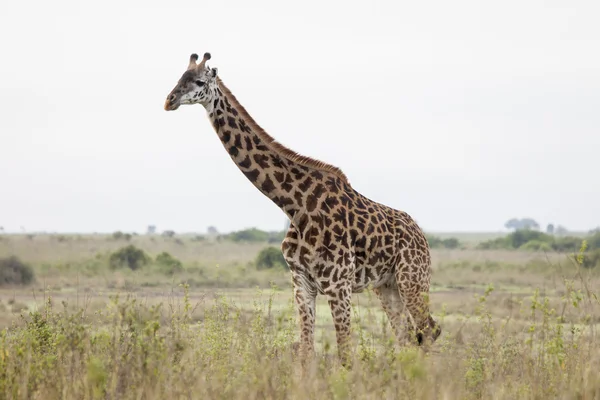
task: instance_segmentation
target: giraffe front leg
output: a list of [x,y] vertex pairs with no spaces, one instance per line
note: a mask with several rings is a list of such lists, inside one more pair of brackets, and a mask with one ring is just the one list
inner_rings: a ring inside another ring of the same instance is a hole
[[399,291],[405,302],[406,309],[409,313],[412,320],[412,326],[409,330],[412,342],[427,348],[437,339],[441,332],[441,328],[431,316],[429,306],[429,284],[428,280],[421,282],[404,278],[401,271],[397,271],[396,275]]
[[351,367],[350,361],[351,351],[351,291],[349,287],[343,287],[334,292],[327,293],[328,297],[328,301],[330,306],[333,320],[336,331],[336,335],[339,359],[342,365],[347,368]]
[[299,354],[302,366],[306,366],[314,354],[314,340],[315,318],[315,314],[316,292],[309,291],[299,285],[294,284],[294,296],[298,312],[300,323],[300,345]]
[[282,252],[292,274],[292,281],[294,289],[294,298],[298,312],[300,327],[300,336],[299,353],[301,364],[305,367],[314,354],[315,307],[317,291],[315,282],[308,272],[308,268],[300,260],[298,240],[298,233],[292,224],[282,244]]
[[[404,302],[395,281],[373,289],[380,301],[383,309],[387,316],[395,336],[397,340],[398,344],[402,345],[406,343],[406,338],[402,329],[402,316],[404,309]],[[405,328],[409,329],[413,326],[407,315]]]

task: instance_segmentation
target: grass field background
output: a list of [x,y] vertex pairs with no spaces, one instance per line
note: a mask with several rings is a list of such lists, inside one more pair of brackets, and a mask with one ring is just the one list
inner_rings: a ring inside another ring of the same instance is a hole
[[[571,254],[501,250],[476,250],[473,245],[460,249],[434,249],[431,306],[435,317],[444,331],[429,353],[395,345],[388,322],[374,294],[368,291],[354,296],[353,325],[354,366],[349,371],[338,365],[332,319],[324,297],[317,304],[317,356],[313,365],[303,374],[294,353],[298,336],[289,272],[281,268],[258,270],[255,264],[257,254],[270,244],[208,240],[186,235],[169,238],[158,236],[134,236],[125,242],[107,235],[1,235],[0,257],[16,256],[33,267],[36,279],[28,286],[5,286],[0,289],[0,398],[258,398],[482,398],[570,398],[589,399],[600,397],[600,349],[597,332],[600,327],[600,304],[595,293],[600,281],[597,269],[583,269]],[[130,243],[153,256],[165,251],[181,261],[184,267],[172,274],[151,264],[135,271],[108,267],[109,254]],[[468,243],[495,238],[494,234],[465,234],[457,237]]]

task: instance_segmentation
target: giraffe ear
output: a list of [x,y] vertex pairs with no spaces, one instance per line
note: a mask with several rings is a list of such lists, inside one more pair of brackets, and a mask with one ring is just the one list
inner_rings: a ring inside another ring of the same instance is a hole
[[217,76],[218,72],[218,68],[214,67],[216,68],[211,68],[210,75],[211,77],[215,78]]

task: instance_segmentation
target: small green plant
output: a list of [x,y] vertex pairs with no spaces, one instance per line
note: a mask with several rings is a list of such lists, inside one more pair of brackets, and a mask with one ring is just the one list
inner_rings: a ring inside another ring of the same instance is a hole
[[257,269],[271,269],[277,267],[288,269],[289,268],[286,262],[280,249],[273,246],[269,246],[260,251],[256,258],[255,262]]
[[132,245],[127,246],[119,249],[111,254],[109,260],[109,264],[112,269],[117,269],[121,268],[126,267],[132,270],[136,270],[147,264],[149,262],[150,258],[144,251]]
[[24,263],[14,256],[0,259],[0,285],[25,285],[33,282],[35,277],[33,269],[28,265]]

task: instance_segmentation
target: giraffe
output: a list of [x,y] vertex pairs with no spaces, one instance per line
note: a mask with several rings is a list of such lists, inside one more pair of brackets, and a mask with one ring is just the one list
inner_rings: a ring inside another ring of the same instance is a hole
[[[314,353],[315,309],[316,295],[327,296],[336,332],[338,356],[343,365],[349,365],[350,348],[351,296],[371,286],[379,299],[399,342],[410,341],[421,346],[435,342],[442,330],[431,315],[428,302],[431,274],[431,261],[428,243],[421,229],[410,215],[369,199],[353,189],[344,173],[337,167],[297,153],[277,141],[258,125],[219,77],[217,68],[211,68],[205,64],[211,57],[210,53],[205,53],[200,63],[197,53],[190,56],[188,67],[166,99],[164,109],[168,111],[177,110],[181,105],[202,104],[215,131],[232,160],[252,184],[283,211],[290,220],[290,226],[281,245],[282,252],[291,272],[294,297],[299,316],[300,328],[299,354],[304,366]],[[405,333],[401,329],[404,312],[407,316],[408,328]]]

